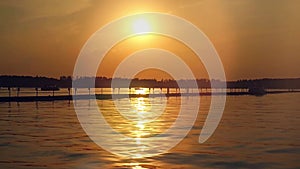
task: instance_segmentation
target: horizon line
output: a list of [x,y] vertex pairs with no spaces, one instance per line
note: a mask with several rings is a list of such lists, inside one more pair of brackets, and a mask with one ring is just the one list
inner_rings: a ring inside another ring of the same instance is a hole
[[[165,81],[175,80],[173,81],[180,80],[193,80],[195,79],[167,79],[163,78],[159,79],[155,78],[133,78],[121,77],[117,77],[111,78],[113,77],[99,76],[81,76],[74,79],[87,78],[101,78],[112,79],[135,80],[133,79],[142,80],[147,80]],[[42,78],[46,78],[60,80],[63,78],[72,78],[73,81],[74,77],[70,75],[62,75],[58,77],[54,77],[43,75],[35,75],[37,76],[31,75],[15,75],[17,74],[12,75],[4,74],[0,74],[0,77],[23,77]],[[226,82],[231,82],[245,80],[274,80],[293,79],[300,79],[300,77],[275,77],[277,78],[271,77],[262,77],[260,78],[242,78],[234,80],[227,80],[226,78]],[[222,81],[218,79],[200,78],[196,78],[195,80],[209,80],[209,81],[213,80],[218,81]]]

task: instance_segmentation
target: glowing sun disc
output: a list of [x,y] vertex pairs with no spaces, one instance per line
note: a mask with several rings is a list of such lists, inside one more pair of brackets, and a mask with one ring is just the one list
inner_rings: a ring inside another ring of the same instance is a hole
[[134,33],[142,33],[149,32],[150,30],[150,26],[148,22],[144,19],[140,19],[136,20],[133,24],[133,29]]

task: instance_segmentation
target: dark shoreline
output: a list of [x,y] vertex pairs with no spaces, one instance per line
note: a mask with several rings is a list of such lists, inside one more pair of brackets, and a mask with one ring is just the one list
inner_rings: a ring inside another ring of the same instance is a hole
[[[45,101],[49,101],[70,100],[81,100],[96,99],[100,100],[113,99],[113,97],[117,99],[126,98],[129,96],[130,98],[145,97],[161,97],[165,95],[167,97],[173,97],[190,96],[194,96],[198,95],[202,96],[219,95],[223,95],[226,93],[222,92],[217,92],[213,93],[209,92],[205,92],[201,93],[181,93],[157,94],[113,94],[115,95],[107,94],[86,95],[78,95],[74,96],[70,95],[48,96],[22,96],[16,97],[18,96],[8,97],[0,97],[0,102],[26,102]],[[248,92],[227,92],[226,95],[233,96],[248,95],[252,95]],[[266,95],[267,94],[271,94],[290,93],[300,93],[300,91],[267,91]]]

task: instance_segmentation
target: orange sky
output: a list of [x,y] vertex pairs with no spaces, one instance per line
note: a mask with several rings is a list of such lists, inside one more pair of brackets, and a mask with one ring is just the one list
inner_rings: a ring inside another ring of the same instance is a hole
[[[187,1],[183,0],[173,1],[142,1],[138,0],[132,1],[109,1],[83,0],[75,2],[71,0],[46,0],[42,1],[36,0],[26,1],[11,0],[0,2],[0,54],[1,58],[0,67],[0,74],[29,75],[37,75],[57,77],[61,75],[72,75],[75,62],[80,50],[88,38],[97,30],[112,20],[123,16],[141,12],[161,12],[173,14],[188,20],[197,26],[208,36],[215,46],[223,63],[226,75],[229,80],[248,78],[275,77],[300,77],[300,21],[300,1],[294,0],[277,1],[273,0],[247,0],[241,1],[213,0],[203,0]],[[99,70],[99,75],[112,75],[113,66],[107,66],[106,61],[115,66],[128,52],[141,48],[156,46],[167,49],[181,56],[191,67],[198,78],[206,77],[206,73],[200,63],[195,64],[192,54],[174,40],[161,37],[155,37],[157,43],[146,43],[139,46],[125,44],[132,43],[133,39],[118,44],[114,49],[119,49],[118,52],[112,51],[108,54]]]

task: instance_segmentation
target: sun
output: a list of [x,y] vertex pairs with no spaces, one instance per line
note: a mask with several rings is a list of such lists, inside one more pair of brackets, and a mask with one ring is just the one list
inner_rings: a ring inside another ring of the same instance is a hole
[[133,22],[133,30],[135,34],[136,32],[136,34],[149,32],[151,27],[150,26],[149,22],[146,20],[142,18],[140,19],[139,19]]

